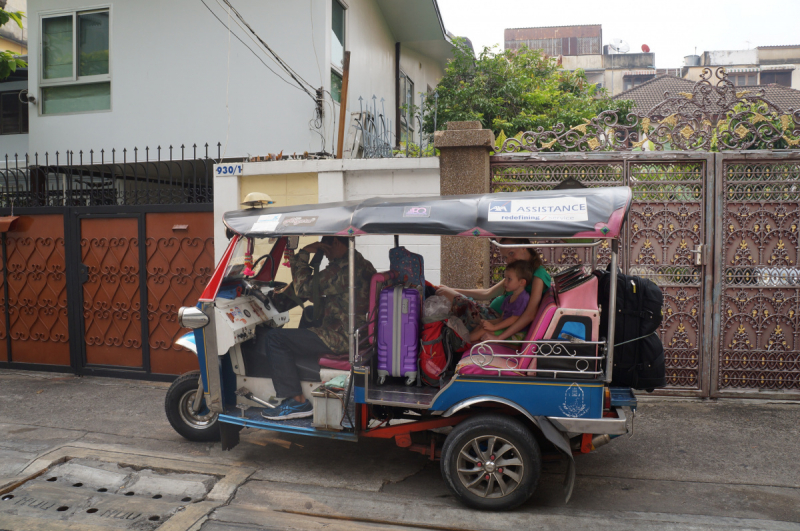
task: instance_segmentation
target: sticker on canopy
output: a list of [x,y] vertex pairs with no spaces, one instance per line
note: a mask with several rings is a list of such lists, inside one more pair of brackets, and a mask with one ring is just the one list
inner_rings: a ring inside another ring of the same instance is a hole
[[271,214],[267,215],[263,215],[259,216],[257,220],[253,225],[251,229],[252,232],[274,232],[278,225],[279,221],[281,217],[281,214]]
[[488,210],[488,221],[498,222],[555,221],[573,222],[580,221],[588,221],[588,212],[585,198],[574,198],[565,197],[559,198],[491,201]]
[[430,217],[432,208],[429,206],[405,206],[404,208],[403,217]]
[[291,217],[286,217],[281,224],[283,226],[296,226],[311,227],[315,225],[318,219],[318,216],[293,216]]

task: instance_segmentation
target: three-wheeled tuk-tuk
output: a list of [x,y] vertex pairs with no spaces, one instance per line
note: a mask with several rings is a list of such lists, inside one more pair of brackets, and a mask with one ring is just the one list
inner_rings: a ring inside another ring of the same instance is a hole
[[[457,498],[468,506],[492,510],[514,508],[530,498],[539,480],[542,451],[562,454],[568,460],[565,494],[568,501],[574,480],[574,455],[588,452],[631,430],[637,401],[630,388],[610,387],[614,360],[618,241],[632,201],[630,187],[610,187],[441,197],[376,198],[360,201],[232,211],[223,217],[231,241],[196,307],[180,308],[180,324],[194,330],[178,342],[197,353],[200,369],[176,379],[166,397],[166,415],[177,432],[191,441],[222,440],[223,450],[236,446],[242,427],[353,441],[367,437],[393,438],[397,445],[440,460],[443,478]],[[553,272],[553,281],[523,342],[483,341],[458,356],[435,386],[378,376],[376,351],[369,324],[356,329],[354,254],[358,238],[369,235],[394,236],[395,245],[411,245],[422,235],[491,239],[491,244],[502,248],[502,238],[525,238],[532,243],[517,246],[589,248],[592,263]],[[321,357],[312,364],[298,360],[304,395],[314,403],[313,418],[267,421],[260,412],[277,404],[266,355],[255,346],[258,333],[288,324],[290,314],[275,301],[286,285],[274,280],[287,244],[294,236],[346,236],[349,240],[349,301],[349,357]],[[600,248],[610,261],[609,308],[599,308],[596,263]],[[608,316],[609,328],[600,330],[601,311]]]

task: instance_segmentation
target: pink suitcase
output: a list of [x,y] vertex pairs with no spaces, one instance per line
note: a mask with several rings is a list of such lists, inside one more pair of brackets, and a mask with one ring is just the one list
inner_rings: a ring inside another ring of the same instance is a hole
[[381,291],[378,308],[377,331],[377,363],[378,383],[382,384],[387,376],[396,377],[405,377],[407,386],[413,384],[417,380],[420,327],[420,298],[417,290],[397,285]]

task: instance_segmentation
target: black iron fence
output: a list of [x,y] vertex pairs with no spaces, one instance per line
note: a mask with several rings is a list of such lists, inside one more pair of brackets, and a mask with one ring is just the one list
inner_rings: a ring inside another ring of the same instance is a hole
[[27,155],[6,155],[0,162],[0,208],[27,207],[132,206],[194,204],[213,204],[213,165],[221,161],[221,144],[217,142],[215,159],[209,156],[211,147],[207,143],[203,146],[160,147],[128,150],[72,151]]

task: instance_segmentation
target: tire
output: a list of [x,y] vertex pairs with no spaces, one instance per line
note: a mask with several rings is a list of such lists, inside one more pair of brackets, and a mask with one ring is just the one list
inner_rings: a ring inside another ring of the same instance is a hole
[[473,417],[458,424],[448,436],[442,449],[441,471],[446,484],[456,497],[466,506],[478,509],[495,511],[512,509],[524,503],[531,497],[537,486],[541,469],[541,455],[539,447],[532,433],[523,423],[506,416],[485,414]]
[[174,381],[166,393],[165,402],[165,410],[168,421],[178,434],[189,440],[195,442],[211,442],[220,440],[220,434],[218,422],[218,415],[209,411],[203,399],[201,403],[200,413],[194,413],[191,408],[199,385],[200,371],[192,371],[182,375]]

